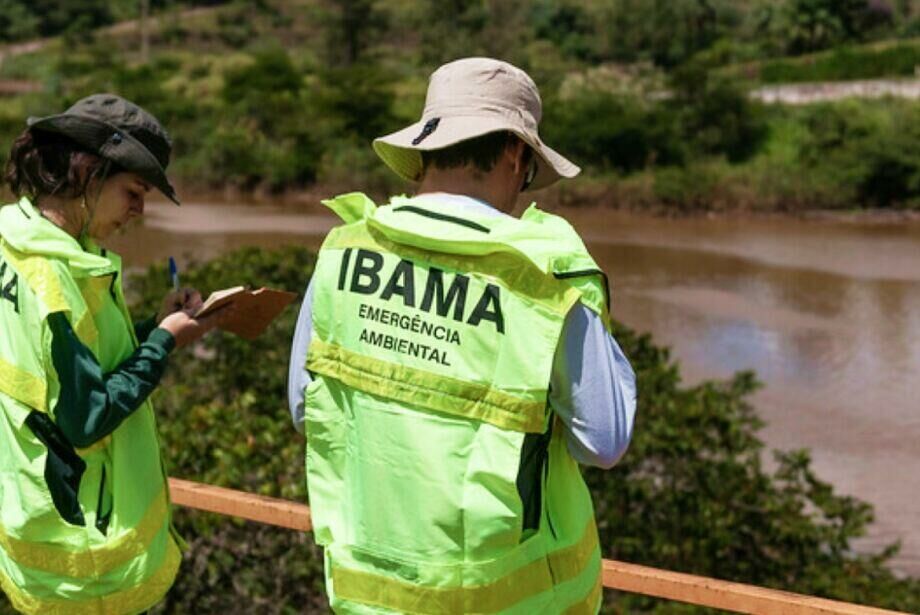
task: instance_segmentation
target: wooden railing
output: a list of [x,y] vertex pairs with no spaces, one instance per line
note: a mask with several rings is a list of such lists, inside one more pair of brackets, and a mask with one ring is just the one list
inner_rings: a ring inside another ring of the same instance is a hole
[[[673,572],[611,560],[603,560],[603,583],[606,588],[652,596],[696,605],[712,607],[734,612],[762,615],[893,615],[895,611],[863,606],[693,575]],[[310,509],[306,505],[178,479],[170,478],[170,484],[173,504],[301,531],[310,531],[312,527]]]

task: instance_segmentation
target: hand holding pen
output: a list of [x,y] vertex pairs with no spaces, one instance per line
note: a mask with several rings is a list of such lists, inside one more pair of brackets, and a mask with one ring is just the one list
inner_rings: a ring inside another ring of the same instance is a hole
[[169,282],[172,289],[163,299],[159,310],[156,317],[158,323],[171,314],[181,310],[193,315],[199,309],[202,304],[202,299],[200,293],[196,290],[192,288],[181,288],[180,284],[178,268],[175,260],[171,255],[168,260],[168,264]]
[[157,316],[158,327],[168,331],[173,337],[176,343],[176,347],[180,348],[198,339],[212,329],[218,326],[232,314],[232,304],[219,309],[210,314],[197,319],[195,315],[201,307],[203,303],[200,293],[193,288],[181,288],[177,264],[173,257],[169,257],[168,267],[170,284],[172,289],[164,298]]

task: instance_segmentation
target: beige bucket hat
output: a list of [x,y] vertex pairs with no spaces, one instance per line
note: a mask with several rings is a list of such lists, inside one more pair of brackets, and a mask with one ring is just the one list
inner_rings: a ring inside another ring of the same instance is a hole
[[430,77],[425,104],[421,120],[403,129],[375,140],[373,146],[376,153],[397,174],[410,181],[419,181],[422,171],[421,151],[436,150],[492,132],[507,130],[515,134],[531,147],[536,154],[537,172],[528,190],[534,190],[548,186],[562,177],[571,178],[580,173],[580,168],[543,143],[538,134],[538,126],[542,113],[542,105],[538,90],[532,79],[522,70],[505,62],[489,58],[464,58],[441,66]]

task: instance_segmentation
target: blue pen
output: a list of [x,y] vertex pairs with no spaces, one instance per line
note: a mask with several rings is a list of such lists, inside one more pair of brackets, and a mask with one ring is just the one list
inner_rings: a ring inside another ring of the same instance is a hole
[[179,291],[179,278],[177,266],[174,258],[171,255],[169,258],[169,270],[170,280],[174,291]]

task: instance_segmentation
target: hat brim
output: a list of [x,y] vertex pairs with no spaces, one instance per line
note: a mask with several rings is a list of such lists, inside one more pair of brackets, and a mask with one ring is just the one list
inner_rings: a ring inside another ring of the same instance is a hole
[[542,142],[539,136],[531,134],[512,122],[497,118],[477,116],[452,116],[439,118],[436,129],[420,140],[429,118],[424,118],[418,122],[398,131],[374,140],[373,147],[377,154],[390,169],[405,179],[415,182],[420,181],[423,169],[421,152],[445,148],[460,142],[494,132],[505,130],[512,132],[530,146],[536,155],[537,169],[534,179],[526,191],[537,190],[548,186],[563,178],[576,177],[582,169]]
[[[143,144],[128,133],[106,122],[90,117],[71,114],[60,114],[41,118],[28,118],[27,123],[29,128],[62,134],[115,163],[127,171],[135,173],[156,188],[176,205],[180,205],[180,201],[163,168],[155,156]],[[121,136],[117,139],[112,138],[116,133]]]

